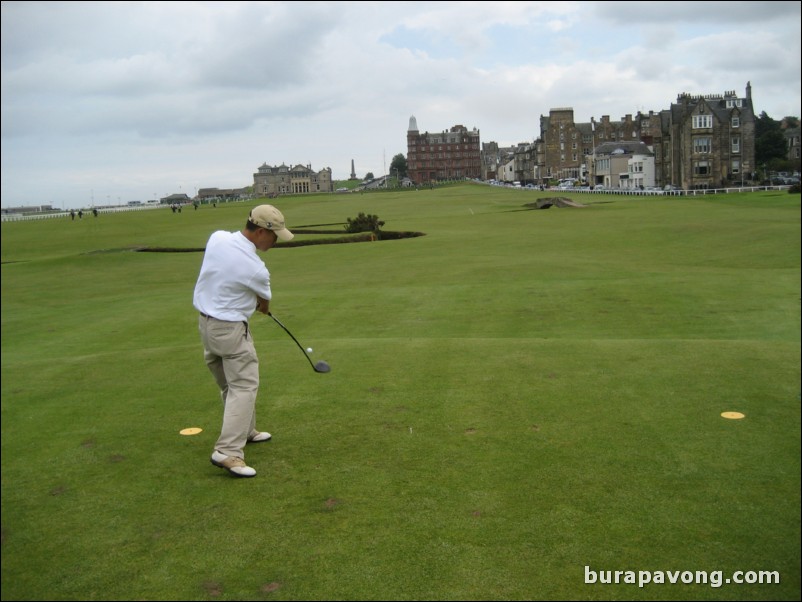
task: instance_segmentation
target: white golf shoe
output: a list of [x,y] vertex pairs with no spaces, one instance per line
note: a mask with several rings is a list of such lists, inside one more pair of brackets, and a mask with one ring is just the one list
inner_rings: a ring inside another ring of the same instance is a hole
[[225,469],[234,476],[247,478],[256,476],[256,470],[248,466],[242,458],[227,456],[215,450],[210,459],[211,463],[216,466]]

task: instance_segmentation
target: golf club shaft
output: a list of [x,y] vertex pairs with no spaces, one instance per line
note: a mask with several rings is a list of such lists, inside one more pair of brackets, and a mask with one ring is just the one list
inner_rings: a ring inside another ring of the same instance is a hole
[[268,315],[287,333],[301,350],[305,357],[309,362],[313,369],[317,370],[311,359],[306,352],[304,348],[298,341],[294,336],[272,313],[268,312]]

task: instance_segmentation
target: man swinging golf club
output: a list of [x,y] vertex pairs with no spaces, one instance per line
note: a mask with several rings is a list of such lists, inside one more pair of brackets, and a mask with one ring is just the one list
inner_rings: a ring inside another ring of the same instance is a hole
[[199,315],[199,330],[204,349],[204,359],[220,390],[224,405],[223,425],[210,462],[237,477],[253,477],[257,472],[245,462],[244,449],[247,442],[263,442],[271,439],[270,433],[256,430],[255,404],[259,386],[258,360],[249,326],[249,320],[255,310],[268,315],[271,296],[270,273],[256,251],[268,252],[278,240],[289,241],[294,235],[286,229],[283,214],[272,205],[259,205],[252,210],[242,231],[216,231],[209,238],[194,293],[193,304]]

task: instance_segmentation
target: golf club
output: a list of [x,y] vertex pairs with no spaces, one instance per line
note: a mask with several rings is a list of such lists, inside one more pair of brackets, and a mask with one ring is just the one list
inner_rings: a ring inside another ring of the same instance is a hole
[[313,364],[311,359],[303,347],[294,336],[272,313],[268,312],[268,315],[289,335],[300,349],[315,371],[321,373],[328,373],[331,369],[327,362],[321,360]]

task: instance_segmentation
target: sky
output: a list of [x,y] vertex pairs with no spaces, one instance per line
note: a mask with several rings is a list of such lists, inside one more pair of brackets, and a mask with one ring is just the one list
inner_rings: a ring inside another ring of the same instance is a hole
[[441,132],[457,125],[480,130],[480,140],[506,146],[535,140],[540,135],[540,118],[554,108],[573,107],[575,122],[668,109],[680,94],[743,94],[751,81],[754,110],[776,120],[800,114],[800,2],[235,2],[44,2],[2,1],[2,208],[48,204],[65,209],[148,200],[182,192],[192,198],[199,188],[238,188],[253,185],[253,175],[262,164],[331,168],[334,180],[349,179],[352,161],[357,177],[387,173],[394,155],[407,154],[406,133],[413,115],[421,132]]

